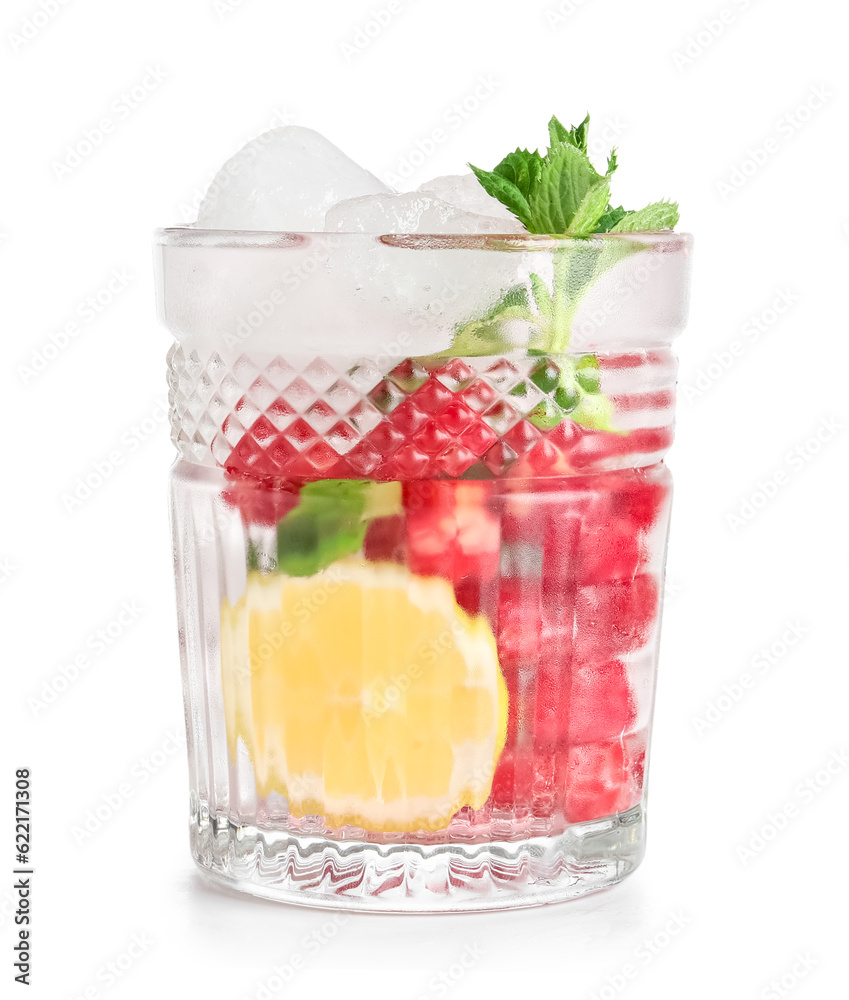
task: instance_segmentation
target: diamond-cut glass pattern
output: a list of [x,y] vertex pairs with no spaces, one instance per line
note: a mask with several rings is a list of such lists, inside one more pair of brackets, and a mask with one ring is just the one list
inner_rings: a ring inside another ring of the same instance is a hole
[[387,379],[383,379],[369,392],[367,397],[380,412],[386,414],[390,413],[403,403],[408,395],[403,390]]
[[415,392],[427,381],[429,372],[424,367],[413,359],[406,359],[391,370],[387,376],[390,382],[394,383],[398,388],[407,393]]
[[[569,421],[559,383],[561,369],[555,357],[500,357],[458,358],[429,361],[346,357],[255,357],[245,354],[226,360],[214,352],[206,357],[178,343],[168,352],[172,437],[182,456],[193,463],[218,466],[257,476],[417,478],[502,475],[514,468],[530,470],[520,475],[562,473],[564,448],[579,443],[586,453],[576,471],[588,469],[595,460],[593,437]],[[608,358],[603,367],[604,389],[615,406],[619,427],[634,433],[620,436],[629,465],[635,454],[660,458],[671,437],[675,364],[669,351],[644,352]]]

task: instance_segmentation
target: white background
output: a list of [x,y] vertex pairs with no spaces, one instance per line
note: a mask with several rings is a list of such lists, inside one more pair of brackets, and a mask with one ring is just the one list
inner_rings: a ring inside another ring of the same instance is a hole
[[[27,765],[34,775],[34,984],[26,995],[40,998],[180,996],[198,993],[247,1000],[299,954],[304,964],[280,996],[334,991],[350,997],[475,997],[543,993],[557,997],[836,997],[845,991],[847,759],[832,754],[847,750],[846,318],[843,297],[849,253],[846,43],[834,0],[716,1],[395,0],[380,32],[359,35],[388,0],[282,3],[277,0],[42,0],[52,16],[23,43],[16,37],[39,9],[35,0],[6,0],[1,16],[3,135],[0,263],[3,273],[3,504],[0,600],[4,637],[0,788],[0,979],[4,996],[24,991],[12,981],[13,772]],[[220,163],[268,125],[286,120],[318,128],[378,175],[394,171],[440,125],[448,135],[409,181],[461,170],[466,159],[490,167],[512,146],[543,144],[549,115],[578,122],[586,110],[621,150],[614,194],[630,208],[664,196],[681,200],[681,228],[697,235],[692,319],[679,345],[682,387],[678,435],[670,460],[676,492],[652,768],[648,858],[635,876],[610,892],[538,911],[450,917],[352,917],[333,925],[327,913],[264,903],[211,890],[191,866],[186,833],[187,764],[168,738],[183,728],[165,496],[172,451],[161,407],[168,336],[155,320],[150,247],[155,226],[184,222]],[[141,609],[119,637],[68,684],[60,674],[128,601]],[[92,495],[69,511],[61,498],[115,451],[121,463]],[[124,782],[133,793],[84,841],[72,832]],[[68,171],[57,166],[107,116],[113,125],[98,147]],[[108,284],[114,268],[125,285],[90,322],[77,309]],[[74,320],[80,331],[34,375],[24,370]],[[135,934],[145,944],[114,982],[106,967],[126,953]],[[736,338],[746,349],[726,368],[711,366]],[[735,701],[723,691],[746,672],[757,681]],[[121,96],[147,81],[147,98],[130,109]],[[444,116],[463,101],[469,110],[456,128]],[[473,109],[479,78],[489,79],[491,94]],[[782,295],[793,303],[777,318],[770,307]]]

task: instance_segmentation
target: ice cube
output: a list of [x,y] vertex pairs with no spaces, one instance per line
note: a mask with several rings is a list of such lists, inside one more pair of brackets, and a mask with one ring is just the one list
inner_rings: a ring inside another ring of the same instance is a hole
[[266,132],[250,142],[225,163],[214,179],[200,207],[197,225],[201,228],[309,232],[322,232],[326,210],[339,201],[391,191],[377,177],[358,165],[328,140],[313,130],[298,126],[286,126]]
[[[517,221],[515,217],[506,207],[487,193],[472,172],[466,174],[441,176],[425,182],[418,188],[418,192],[432,195],[465,212],[508,220],[515,225]],[[510,232],[523,231],[511,228]]]
[[402,194],[376,194],[355,198],[336,204],[326,213],[325,230],[329,232],[367,232],[385,234],[415,233],[430,234],[473,234],[478,233],[507,234],[524,232],[523,226],[513,217],[508,219],[491,215],[483,215],[463,210],[432,195],[414,192]]
[[[449,235],[456,234],[510,235],[519,231],[519,223],[462,211],[432,196],[413,192],[399,195],[376,195],[352,199],[330,208],[325,221],[326,230],[351,242],[347,264],[357,289],[358,306],[364,311],[395,310],[397,330],[415,331],[415,337],[442,344],[436,350],[448,348],[455,325],[485,312],[490,302],[497,300],[517,266],[513,253],[490,254],[484,277],[481,273],[482,251],[435,249],[426,238],[410,250],[388,245],[375,237],[391,234]],[[369,247],[353,242],[355,236],[371,236],[374,241]]]

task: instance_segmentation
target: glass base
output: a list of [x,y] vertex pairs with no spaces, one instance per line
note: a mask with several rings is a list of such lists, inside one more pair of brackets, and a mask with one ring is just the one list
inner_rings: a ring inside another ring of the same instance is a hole
[[503,909],[536,906],[576,898],[617,884],[638,867],[644,853],[645,813],[642,802],[626,811],[603,819],[571,825],[560,835],[507,842],[420,844],[378,844],[265,830],[249,825],[235,826],[225,815],[212,816],[202,807],[194,816],[191,828],[192,855],[201,870],[214,882],[267,899],[314,907],[379,912],[454,912]]

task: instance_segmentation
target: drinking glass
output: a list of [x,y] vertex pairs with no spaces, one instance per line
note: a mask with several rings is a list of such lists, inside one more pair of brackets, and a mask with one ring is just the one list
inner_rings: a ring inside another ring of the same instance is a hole
[[617,883],[637,867],[644,852],[647,772],[671,488],[664,457],[672,441],[676,367],[670,344],[685,324],[691,237],[669,232],[570,238],[228,232],[183,228],[157,233],[159,314],[175,338],[168,359],[172,437],[179,456],[170,477],[180,650],[188,737],[191,852],[209,878],[260,896],[317,906],[395,911],[452,911],[526,906],[572,898]]

